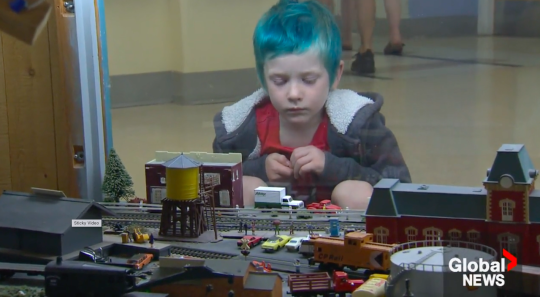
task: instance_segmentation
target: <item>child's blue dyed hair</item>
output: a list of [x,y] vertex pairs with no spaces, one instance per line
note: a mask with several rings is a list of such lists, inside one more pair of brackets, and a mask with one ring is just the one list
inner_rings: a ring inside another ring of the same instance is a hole
[[266,82],[264,78],[264,65],[266,61],[287,54],[301,54],[313,49],[318,53],[329,75],[330,86],[333,84],[340,61],[342,52],[340,32],[333,16],[328,9],[317,2],[312,0],[304,2],[281,0],[262,16],[255,29],[253,37],[254,52],[256,60],[256,66],[258,77],[265,90]]

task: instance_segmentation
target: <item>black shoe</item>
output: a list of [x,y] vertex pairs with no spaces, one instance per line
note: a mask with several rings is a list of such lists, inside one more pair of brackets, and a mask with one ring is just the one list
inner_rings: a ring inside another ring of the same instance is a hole
[[387,55],[393,55],[400,56],[402,55],[403,47],[406,45],[402,43],[400,44],[393,44],[389,43],[385,46],[384,50],[384,54]]
[[351,69],[354,73],[355,72],[360,75],[365,74],[371,74],[375,72],[374,53],[370,50],[365,51],[367,52],[361,53],[363,54],[357,53],[355,56],[355,60],[352,62]]

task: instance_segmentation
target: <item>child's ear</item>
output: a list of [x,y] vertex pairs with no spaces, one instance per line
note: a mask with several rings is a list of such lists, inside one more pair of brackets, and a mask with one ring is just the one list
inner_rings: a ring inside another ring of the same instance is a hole
[[344,70],[344,62],[342,59],[339,64],[338,68],[336,72],[335,80],[334,81],[331,89],[333,90],[337,89],[338,86]]

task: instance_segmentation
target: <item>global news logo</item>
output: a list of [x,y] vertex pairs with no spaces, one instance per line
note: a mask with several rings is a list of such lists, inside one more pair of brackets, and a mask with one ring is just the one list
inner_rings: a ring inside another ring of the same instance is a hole
[[[499,262],[495,261],[486,261],[482,259],[478,261],[468,261],[467,259],[453,258],[449,261],[449,267],[450,271],[463,274],[463,285],[471,290],[483,286],[496,286],[501,287],[505,285],[505,279],[503,273],[511,270],[517,266],[517,258],[506,250],[503,248],[503,256]],[[506,260],[508,260],[509,264],[506,264]]]

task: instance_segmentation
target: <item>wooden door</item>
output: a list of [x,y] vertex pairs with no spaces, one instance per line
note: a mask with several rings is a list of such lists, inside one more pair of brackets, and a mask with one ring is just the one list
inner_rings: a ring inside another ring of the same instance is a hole
[[80,197],[77,184],[77,166],[74,162],[73,154],[74,146],[78,143],[83,143],[73,135],[82,135],[82,129],[79,122],[74,120],[82,116],[75,103],[78,81],[77,70],[78,60],[71,44],[77,44],[73,39],[75,30],[74,15],[66,11],[62,0],[48,0],[55,5],[46,29],[42,32],[33,46],[27,45],[10,36],[0,33],[0,190],[29,191],[31,187],[35,187],[62,190],[70,197]]

